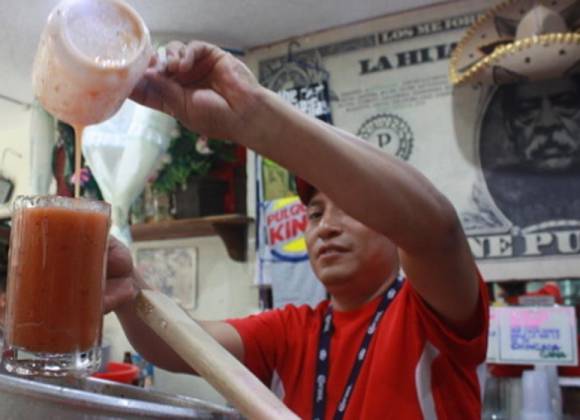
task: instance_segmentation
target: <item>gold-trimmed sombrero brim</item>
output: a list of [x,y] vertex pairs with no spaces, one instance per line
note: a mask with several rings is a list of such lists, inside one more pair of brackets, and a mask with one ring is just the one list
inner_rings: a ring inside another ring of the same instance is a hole
[[[535,36],[518,40],[514,39],[516,23],[539,1],[527,0],[509,0],[494,7],[474,23],[454,50],[450,62],[449,76],[451,82],[455,85],[471,82],[479,82],[501,84],[523,79],[529,81],[562,77],[578,70],[580,59],[580,32],[554,33]],[[555,12],[562,13],[575,7],[580,8],[580,0],[559,0],[555,6],[548,2]],[[486,48],[493,50],[486,54]]]

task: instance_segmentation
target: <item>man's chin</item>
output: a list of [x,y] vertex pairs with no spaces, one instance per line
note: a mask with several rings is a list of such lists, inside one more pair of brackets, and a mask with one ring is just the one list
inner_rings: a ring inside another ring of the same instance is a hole
[[343,272],[333,272],[333,270],[322,270],[317,276],[320,281],[330,293],[332,293],[332,289],[339,288],[350,282],[351,276],[347,275]]

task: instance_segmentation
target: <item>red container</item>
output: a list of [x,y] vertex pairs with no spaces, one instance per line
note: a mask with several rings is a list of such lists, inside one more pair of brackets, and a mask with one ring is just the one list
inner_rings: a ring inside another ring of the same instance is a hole
[[106,370],[103,372],[98,372],[93,374],[92,376],[97,378],[104,379],[117,382],[130,384],[138,377],[139,371],[138,366],[126,363],[116,362],[108,362],[106,366]]

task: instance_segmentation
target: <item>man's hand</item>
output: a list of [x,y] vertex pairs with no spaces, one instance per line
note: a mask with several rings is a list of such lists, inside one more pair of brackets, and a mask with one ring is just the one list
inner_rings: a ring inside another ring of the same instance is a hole
[[104,297],[104,314],[114,310],[118,309],[124,305],[133,301],[139,288],[137,274],[134,268],[131,255],[129,249],[119,241],[111,236],[109,240],[108,257],[106,276],[106,283]]
[[251,114],[255,92],[259,89],[259,85],[250,70],[237,58],[215,46],[204,42],[193,41],[187,45],[177,41],[172,41],[166,47],[166,61],[158,56],[154,57],[144,76],[131,95],[132,99],[144,105],[164,112],[177,118],[192,131],[211,137],[232,140],[242,130]]

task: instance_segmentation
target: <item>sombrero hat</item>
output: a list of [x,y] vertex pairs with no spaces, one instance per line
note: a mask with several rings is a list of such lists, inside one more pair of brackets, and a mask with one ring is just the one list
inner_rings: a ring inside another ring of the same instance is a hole
[[531,81],[565,77],[580,72],[580,0],[508,0],[494,7],[479,19],[469,28],[452,55],[450,63],[450,80],[455,85],[480,82],[494,84]]

